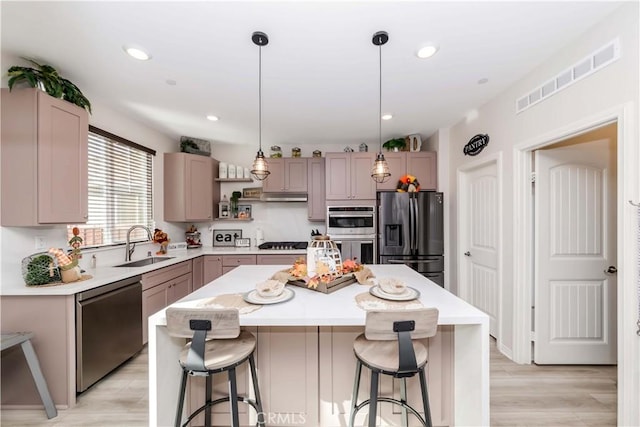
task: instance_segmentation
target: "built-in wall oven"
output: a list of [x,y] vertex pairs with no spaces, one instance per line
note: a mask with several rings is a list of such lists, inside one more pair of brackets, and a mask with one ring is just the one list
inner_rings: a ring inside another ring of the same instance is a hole
[[352,205],[350,206],[329,206],[327,209],[327,233],[336,244],[341,252],[342,259],[354,259],[363,264],[372,264],[377,261],[376,240],[377,227],[376,208],[374,205]]

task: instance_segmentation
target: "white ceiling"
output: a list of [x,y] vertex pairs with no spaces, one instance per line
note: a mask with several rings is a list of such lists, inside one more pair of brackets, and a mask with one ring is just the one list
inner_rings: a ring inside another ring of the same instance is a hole
[[[6,70],[12,65],[22,65],[21,55],[54,65],[62,75],[76,83],[90,100],[110,107],[178,139],[181,134],[223,143],[258,145],[258,48],[250,40],[253,31],[267,32],[270,42],[263,50],[263,145],[280,144],[310,145],[319,143],[376,144],[378,140],[378,48],[370,42],[374,31],[387,30],[391,39],[382,49],[383,73],[382,110],[395,116],[382,124],[383,140],[414,133],[430,136],[436,129],[457,123],[470,111],[483,105],[619,6],[621,2],[428,2],[424,1],[296,2],[110,2],[92,1],[70,2],[1,2],[3,83],[6,87]],[[123,53],[122,45],[135,44],[145,47],[153,56],[149,62],[136,61]],[[418,59],[414,53],[426,43],[437,43],[440,50],[432,59]],[[207,121],[208,113],[221,117],[218,122]],[[483,78],[489,79],[487,84],[477,84]]]

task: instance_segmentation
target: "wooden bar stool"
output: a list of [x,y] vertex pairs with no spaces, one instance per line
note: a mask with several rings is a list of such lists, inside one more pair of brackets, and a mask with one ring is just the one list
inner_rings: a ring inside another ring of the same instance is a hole
[[[369,427],[376,427],[377,402],[382,401],[402,406],[402,425],[406,427],[408,423],[408,411],[415,415],[424,426],[432,427],[432,423],[429,405],[425,370],[427,362],[427,348],[421,343],[413,340],[428,338],[433,336],[437,333],[438,310],[434,308],[422,308],[413,310],[379,311],[368,311],[366,315],[365,333],[358,336],[354,343],[354,350],[357,361],[349,426],[353,427],[357,412],[365,406],[369,404]],[[419,375],[425,417],[423,418],[414,408],[407,404],[406,379],[415,375]],[[389,375],[401,380],[400,400],[392,398],[378,396],[379,374]],[[358,404],[357,399],[363,365],[371,370],[370,398]]]
[[21,332],[15,333],[1,334],[1,352],[16,345],[21,345],[23,352],[39,394],[45,408],[46,414],[49,419],[53,418],[57,416],[57,410],[49,392],[46,381],[41,370],[39,362],[31,341],[34,334],[30,332]]
[[[166,312],[168,333],[172,336],[193,339],[185,346],[180,355],[179,362],[183,370],[181,385],[175,423],[175,427],[185,426],[200,413],[205,411],[205,426],[211,427],[211,407],[222,402],[230,402],[232,427],[239,427],[238,401],[250,404],[257,412],[257,425],[264,426],[264,415],[258,385],[254,356],[256,345],[256,337],[248,331],[241,331],[239,324],[239,313],[237,309],[187,308],[179,308],[169,307]],[[206,377],[206,403],[189,415],[185,423],[181,424],[188,375]],[[236,367],[249,360],[255,400],[237,394]],[[228,376],[229,395],[212,401],[212,375],[226,372]]]

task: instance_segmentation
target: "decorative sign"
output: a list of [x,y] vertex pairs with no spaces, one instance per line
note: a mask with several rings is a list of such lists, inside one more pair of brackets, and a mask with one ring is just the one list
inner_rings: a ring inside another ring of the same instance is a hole
[[251,239],[249,238],[236,238],[235,241],[235,247],[250,247],[251,245]]
[[463,148],[463,153],[466,155],[474,156],[478,154],[487,146],[489,142],[489,138],[488,134],[477,134],[471,138],[467,144]]
[[213,230],[213,246],[235,246],[235,240],[242,237],[242,230],[238,230],[232,229],[234,230]]

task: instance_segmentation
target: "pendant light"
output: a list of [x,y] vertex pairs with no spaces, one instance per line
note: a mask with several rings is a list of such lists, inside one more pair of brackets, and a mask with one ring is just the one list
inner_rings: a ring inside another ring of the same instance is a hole
[[262,83],[261,60],[261,52],[262,46],[268,45],[268,36],[262,32],[254,32],[252,35],[252,40],[259,48],[259,149],[252,166],[251,173],[254,178],[261,181],[267,178],[270,173],[268,169],[268,165],[261,147],[261,123],[262,113],[261,115],[262,107]]
[[381,51],[382,45],[386,44],[388,40],[388,33],[384,31],[379,31],[374,34],[372,40],[373,44],[379,47],[379,112],[378,116],[379,132],[379,150],[371,172],[371,176],[374,181],[378,183],[383,183],[387,181],[391,174],[386,160],[382,152],[382,137],[381,133],[382,117],[382,66]]

